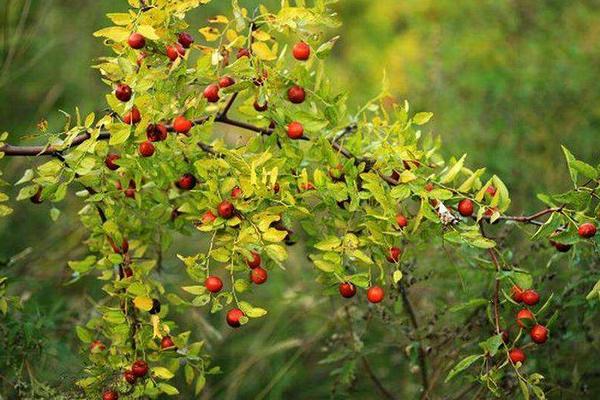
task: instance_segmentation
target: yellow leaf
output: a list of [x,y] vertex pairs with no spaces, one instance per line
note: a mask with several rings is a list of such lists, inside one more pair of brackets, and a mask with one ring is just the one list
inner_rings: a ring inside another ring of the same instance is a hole
[[148,311],[152,309],[153,303],[152,299],[148,297],[142,296],[138,296],[133,300],[135,307],[140,309],[144,311]]
[[252,48],[253,52],[259,59],[269,61],[269,60],[273,60],[277,58],[276,54],[264,43],[262,42],[252,43]]
[[174,376],[174,374],[166,368],[162,367],[156,367],[152,368],[152,375],[161,379],[169,380],[170,379]]
[[145,38],[152,40],[159,40],[159,37],[153,27],[149,25],[141,25],[137,28],[138,33],[142,34]]
[[271,36],[267,33],[263,31],[257,30],[252,32],[253,37],[257,40],[262,41],[267,41],[271,39]]
[[207,41],[214,41],[218,39],[220,35],[220,31],[216,28],[212,27],[205,27],[200,29],[199,28],[199,33],[201,33]]
[[218,15],[208,19],[209,22],[212,23],[217,23],[226,24],[230,21],[229,20],[226,16],[222,15]]
[[92,34],[96,37],[105,37],[114,41],[119,42],[127,40],[130,34],[130,31],[124,28],[115,26],[113,27],[105,28],[97,31]]

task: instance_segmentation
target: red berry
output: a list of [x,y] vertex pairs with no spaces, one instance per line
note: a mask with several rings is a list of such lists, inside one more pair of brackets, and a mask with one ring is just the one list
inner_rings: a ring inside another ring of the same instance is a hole
[[275,194],[279,193],[280,190],[280,186],[278,182],[276,182],[273,186],[273,190]]
[[161,343],[161,349],[165,350],[169,349],[173,349],[175,346],[175,344],[170,336],[166,336],[162,338]]
[[373,286],[368,289],[367,294],[367,298],[369,302],[374,303],[378,303],[382,301],[384,297],[384,291],[381,287],[377,286]]
[[194,41],[194,39],[189,33],[185,32],[181,32],[178,36],[178,41],[181,46],[185,48],[189,48]]
[[137,377],[143,377],[147,375],[149,368],[147,363],[143,360],[136,360],[132,365],[131,370],[133,374]]
[[163,141],[167,139],[168,133],[167,129],[165,125],[161,123],[157,124],[150,124],[147,126],[146,133],[147,139],[152,142]]
[[220,217],[227,219],[232,218],[234,214],[235,210],[234,206],[231,202],[224,200],[218,205],[217,210]]
[[103,400],[118,400],[119,396],[118,393],[112,390],[106,390],[103,392],[102,399]]
[[300,189],[303,191],[315,190],[316,189],[313,183],[309,181],[310,182],[303,183],[300,185]]
[[107,168],[114,171],[118,169],[120,165],[115,164],[116,160],[120,159],[120,155],[113,153],[109,153],[105,159],[105,164]]
[[521,309],[517,314],[516,319],[517,323],[521,328],[525,328],[525,324],[523,320],[527,320],[528,319],[533,321],[534,317],[532,313],[529,309]]
[[229,310],[226,317],[226,320],[229,326],[236,328],[241,326],[241,322],[240,321],[241,317],[245,316],[245,314],[240,309],[236,308]]
[[137,55],[136,64],[139,66],[137,67],[141,67],[143,60],[147,57],[147,53],[145,52],[139,52],[138,57]]
[[174,44],[167,46],[166,51],[167,56],[171,61],[175,61],[177,58],[185,55],[185,50],[183,46],[179,43],[174,43]]
[[262,105],[258,103],[258,100],[255,100],[253,105],[255,110],[258,112],[263,112],[267,110],[268,108],[268,102],[265,101]]
[[408,220],[405,216],[401,214],[397,214],[396,217],[396,222],[400,229],[405,228],[408,224]]
[[493,185],[491,185],[486,188],[486,192],[491,196],[493,196],[495,195],[497,190],[496,189]]
[[514,364],[519,363],[517,362],[523,363],[526,359],[525,353],[519,348],[514,348],[509,351],[509,357],[512,363]]
[[219,85],[217,84],[209,84],[205,89],[203,93],[203,95],[207,100],[208,102],[213,103],[218,102],[220,98],[219,95]]
[[132,90],[130,86],[126,84],[118,84],[115,90],[115,95],[117,99],[123,102],[126,102],[130,100],[132,96]]
[[131,48],[136,49],[140,49],[144,47],[145,45],[145,37],[139,33],[135,32],[130,35],[128,39],[128,43]]
[[217,217],[216,217],[210,210],[205,212],[201,219],[202,223],[205,224],[211,223],[215,221]]
[[339,293],[345,298],[349,298],[353,297],[356,293],[356,286],[353,284],[349,282],[344,282],[339,284]]
[[253,268],[250,272],[250,278],[252,282],[258,285],[262,284],[267,281],[268,275],[267,271],[261,267]]
[[140,144],[138,149],[140,154],[144,157],[149,157],[153,155],[155,150],[155,148],[153,144],[149,141],[145,141]]
[[195,176],[190,173],[184,173],[179,179],[176,183],[177,187],[183,190],[191,190],[195,187],[197,183],[197,178],[196,180]]
[[232,190],[231,193],[231,197],[235,199],[236,198],[238,198],[242,196],[243,192],[239,186],[235,186]]
[[510,335],[508,330],[502,329],[501,331],[501,335],[502,339],[505,344],[508,344],[510,340]]
[[294,45],[293,50],[293,54],[294,58],[300,61],[304,61],[308,59],[310,55],[311,50],[309,45],[304,42],[299,42]]
[[252,269],[260,267],[261,263],[261,257],[259,253],[255,251],[252,251],[249,259],[246,259],[246,263],[248,267]]
[[523,293],[524,291],[517,285],[513,285],[513,286],[511,289],[511,295],[512,299],[516,302],[519,303],[523,301]]
[[128,278],[132,276],[133,276],[133,271],[131,267],[127,267],[123,268],[123,278]]
[[397,247],[391,247],[388,251],[387,260],[392,263],[397,263],[399,260],[402,253],[401,249]]
[[43,188],[39,187],[36,193],[31,197],[30,196],[30,201],[35,204],[41,204],[43,201],[42,196],[41,198],[42,193],[42,189]]
[[295,104],[299,104],[304,102],[306,96],[305,91],[302,87],[301,87],[297,85],[291,87],[288,91],[288,97],[289,101]]
[[559,252],[567,252],[570,250],[572,246],[568,244],[565,244],[550,240],[550,244],[556,248]]
[[548,337],[548,329],[540,324],[535,324],[532,328],[530,332],[530,336],[533,341],[538,344],[542,344],[546,342]]
[[219,83],[218,84],[220,88],[225,88],[231,86],[235,83],[234,79],[228,76],[224,76],[219,79]]
[[237,55],[237,59],[244,57],[250,57],[250,51],[246,48],[241,48],[240,50],[239,48]]
[[93,341],[92,341],[89,347],[91,353],[97,353],[105,350],[106,348],[106,346],[99,340],[95,340]]
[[434,188],[434,185],[430,182],[428,182],[424,187],[424,188],[427,192],[431,192]]
[[136,188],[135,182],[132,180],[130,180],[128,187],[129,188],[124,191],[125,196],[129,198],[135,198]]
[[580,237],[585,238],[589,238],[593,237],[596,233],[596,226],[592,223],[587,222],[580,225],[578,229],[578,233]]
[[125,381],[132,385],[136,383],[137,378],[131,370],[126,370],[123,374]]
[[220,292],[223,286],[223,282],[222,281],[219,277],[215,276],[208,276],[205,281],[204,284],[207,290],[212,293],[216,293]]
[[173,121],[173,128],[175,132],[186,134],[190,131],[193,125],[191,121],[187,119],[183,116],[177,116]]
[[528,289],[522,293],[522,301],[527,305],[531,306],[535,305],[539,302],[540,298],[539,294],[535,291],[531,289]]
[[123,122],[128,125],[138,124],[141,120],[141,116],[140,112],[138,108],[134,106],[132,109],[123,116]]
[[287,127],[287,134],[289,138],[294,139],[298,139],[302,137],[304,132],[304,129],[302,124],[296,121],[289,123]]
[[474,209],[473,202],[469,199],[464,199],[460,201],[458,205],[458,209],[459,213],[463,216],[468,217],[472,216]]

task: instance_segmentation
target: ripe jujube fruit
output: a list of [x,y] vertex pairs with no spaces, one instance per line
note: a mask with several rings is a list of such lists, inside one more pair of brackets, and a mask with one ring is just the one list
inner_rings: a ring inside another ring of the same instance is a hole
[[232,190],[231,193],[231,197],[235,199],[241,197],[243,193],[241,188],[239,186],[235,186]]
[[133,276],[133,271],[131,267],[124,267],[122,271],[122,275],[121,279],[128,278],[132,276]]
[[596,227],[593,223],[586,222],[586,223],[581,224],[578,229],[578,233],[580,237],[585,238],[589,238],[593,237],[596,233],[597,228]]
[[173,127],[174,131],[178,133],[187,134],[191,129],[193,125],[192,122],[183,116],[177,116],[173,121]]
[[397,247],[390,247],[388,251],[387,260],[392,263],[397,263],[399,260],[402,253],[401,249]]
[[289,138],[294,139],[298,139],[302,137],[304,132],[304,129],[302,124],[296,121],[289,123],[287,127],[287,134]]
[[159,314],[161,310],[161,304],[159,300],[157,299],[152,299],[152,306],[150,310],[149,311],[148,310],[149,314],[154,315]]
[[30,201],[35,204],[41,204],[43,201],[41,195],[42,197],[42,189],[43,188],[39,187],[34,195],[30,197]]
[[182,45],[181,46],[185,48],[189,48],[194,41],[194,39],[189,33],[185,32],[181,32],[178,36],[178,43]]
[[519,348],[514,348],[509,351],[509,357],[512,363],[514,364],[519,363],[517,362],[523,363],[526,359],[525,353]]
[[209,210],[204,213],[201,219],[201,221],[204,225],[205,224],[211,223],[215,221],[217,217]]
[[106,346],[99,340],[95,340],[91,342],[89,348],[91,353],[97,353],[105,350],[106,348]]
[[469,199],[464,199],[460,201],[458,205],[458,209],[459,213],[463,216],[468,217],[472,216],[474,209],[473,202]]
[[165,125],[161,123],[156,124],[149,124],[146,129],[146,136],[149,141],[154,142],[163,141],[167,139],[168,135],[168,131]]
[[218,84],[220,88],[225,88],[231,86],[235,83],[234,79],[228,76],[224,76],[219,79],[219,83]]
[[503,343],[508,344],[510,340],[510,334],[508,330],[504,329],[503,329],[499,332],[501,333],[501,337],[503,341]]
[[208,291],[212,293],[216,293],[220,292],[223,286],[223,282],[222,281],[219,277],[215,276],[208,276],[205,280],[204,285]]
[[120,155],[113,153],[109,153],[105,159],[105,164],[107,168],[113,171],[119,169],[119,165],[115,164],[116,160],[120,159]]
[[134,106],[132,109],[123,116],[123,122],[128,125],[138,124],[141,120],[141,116],[140,112],[138,108]]
[[185,48],[178,42],[171,45],[167,46],[166,51],[167,56],[171,61],[175,61],[178,57],[181,57],[185,55]]
[[223,218],[228,219],[233,217],[235,212],[235,208],[233,204],[230,202],[226,200],[224,200],[218,205],[217,210],[218,214]]
[[250,57],[250,51],[246,48],[240,48],[237,53],[237,59],[239,59],[243,57]]
[[112,390],[106,390],[103,392],[102,399],[103,400],[118,400],[119,396],[117,392]]
[[240,319],[244,316],[245,316],[244,312],[237,308],[233,308],[227,312],[226,319],[228,325],[234,328],[240,327],[241,325]]
[[262,105],[258,103],[258,100],[255,100],[253,104],[254,109],[258,112],[263,112],[267,110],[268,108],[268,102],[265,101]]
[[258,267],[250,270],[250,278],[252,282],[258,285],[262,284],[267,281],[268,276],[268,272],[264,269],[262,267]]
[[259,253],[255,251],[252,251],[251,254],[250,258],[246,259],[246,263],[248,267],[252,269],[260,267],[261,263],[261,257]]
[[140,378],[146,376],[149,370],[148,364],[143,360],[137,360],[132,364],[131,371],[136,377]]
[[340,294],[345,298],[350,298],[356,295],[356,286],[350,282],[342,282],[341,284],[340,282],[338,289]]
[[523,301],[523,293],[524,291],[517,285],[513,285],[511,289],[511,297],[515,302],[519,303]]
[[397,214],[395,218],[396,222],[400,229],[405,228],[408,224],[408,220],[405,216],[401,214]]
[[115,90],[115,97],[119,100],[123,102],[126,102],[130,100],[132,96],[132,90],[130,86],[126,84],[118,84]]
[[139,154],[143,156],[144,157],[150,157],[154,154],[155,150],[155,148],[153,144],[149,141],[141,142],[138,148]]
[[535,291],[531,289],[527,289],[529,290],[524,291],[522,295],[522,301],[527,305],[531,306],[535,305],[539,302],[540,298],[539,294]]
[[517,324],[522,328],[525,328],[525,320],[533,320],[534,318],[533,313],[528,309],[522,309],[517,313],[516,320]]
[[305,100],[306,95],[305,90],[301,87],[297,85],[290,87],[287,94],[288,96],[288,100],[293,103],[296,104],[300,104],[304,102]]
[[560,252],[568,252],[571,248],[572,246],[568,244],[565,244],[550,240],[550,244],[554,247]]
[[434,187],[433,183],[429,182],[425,184],[424,188],[427,192],[431,192],[434,188]]
[[126,370],[123,374],[123,379],[124,377],[125,381],[132,385],[136,383],[137,377],[131,370]]
[[377,286],[373,286],[368,289],[367,294],[367,298],[369,302],[374,303],[378,303],[382,301],[384,297],[384,291],[381,287]]
[[144,47],[145,45],[145,37],[139,33],[135,32],[129,36],[128,41],[129,46],[134,49],[140,49]]
[[304,42],[299,42],[294,45],[293,50],[293,55],[295,59],[301,61],[305,61],[309,58],[311,50],[309,45]]
[[180,177],[176,183],[177,187],[183,190],[191,190],[195,187],[197,183],[197,178],[196,180],[195,176],[190,173],[185,173]]
[[497,190],[496,189],[493,185],[491,185],[486,188],[486,194],[487,192],[490,196],[494,196],[495,195]]
[[533,341],[538,344],[542,344],[546,342],[548,337],[548,329],[542,325],[538,324],[537,324],[532,327],[530,332],[530,336]]
[[203,94],[204,98],[206,98],[208,102],[213,103],[214,103],[218,102],[220,98],[219,95],[219,85],[217,84],[211,84],[205,87]]
[[310,182],[305,182],[301,183],[299,187],[301,191],[305,191],[316,190],[316,189],[313,183],[309,181]]
[[175,344],[170,336],[166,336],[161,339],[161,349],[164,350],[173,349],[175,346]]

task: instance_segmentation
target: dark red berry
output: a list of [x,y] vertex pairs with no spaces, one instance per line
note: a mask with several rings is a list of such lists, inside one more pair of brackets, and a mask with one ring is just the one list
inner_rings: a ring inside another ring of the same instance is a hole
[[148,372],[149,368],[147,363],[143,360],[137,360],[132,364],[131,371],[134,376],[138,377],[139,378],[146,376]]
[[240,309],[236,308],[229,310],[226,317],[226,320],[229,326],[236,328],[241,326],[241,324],[240,320],[245,314]]
[[387,260],[392,263],[397,263],[400,259],[400,257],[402,253],[401,249],[397,247],[391,247],[388,251]]
[[548,329],[545,327],[539,324],[535,324],[532,328],[530,332],[530,336],[533,341],[538,344],[542,344],[546,342],[548,337]]
[[166,336],[161,339],[161,348],[162,350],[166,350],[175,348],[175,344],[170,336]]
[[185,32],[181,32],[178,36],[178,41],[180,45],[184,48],[189,48],[194,41],[194,39],[189,33]]
[[178,57],[181,57],[185,55],[185,48],[179,43],[174,43],[174,44],[167,46],[166,51],[167,56],[171,61],[175,61]]
[[526,324],[525,320],[533,320],[534,318],[533,314],[532,313],[529,309],[521,309],[517,314],[516,319],[517,323],[521,328],[525,328]]
[[123,122],[128,125],[138,124],[141,120],[141,116],[140,112],[138,108],[134,106],[132,109],[123,116]]
[[118,400],[119,398],[119,396],[117,392],[112,390],[106,390],[103,392],[102,399],[103,400]]
[[255,251],[252,251],[249,259],[246,259],[246,263],[250,269],[258,268],[261,264],[261,257],[259,253]]
[[304,129],[302,124],[296,121],[289,123],[287,127],[287,134],[289,138],[294,139],[298,139],[302,137],[304,132]]
[[217,84],[209,84],[205,89],[203,93],[203,95],[207,100],[208,102],[213,103],[218,102],[220,98],[219,95],[219,85]]
[[220,88],[225,88],[231,86],[235,83],[234,79],[228,76],[224,76],[219,79],[219,83],[218,83]]
[[40,204],[43,202],[42,195],[42,189],[43,188],[39,187],[35,194],[31,197],[30,196],[30,201],[35,204]]
[[223,282],[222,281],[219,277],[215,276],[208,276],[205,280],[204,284],[207,290],[212,293],[216,293],[220,292],[223,286]]
[[526,359],[525,353],[519,348],[514,348],[509,351],[509,357],[512,363],[514,364],[519,363],[517,362],[523,363]]
[[195,187],[197,183],[197,178],[196,180],[195,176],[190,173],[184,173],[179,179],[176,183],[177,187],[183,190],[191,190]]
[[257,102],[259,101],[255,100],[253,105],[255,110],[258,112],[263,112],[267,110],[268,108],[268,103],[265,101],[262,105]]
[[224,200],[218,205],[217,210],[220,217],[227,219],[231,218],[234,216],[235,210],[234,205],[230,202],[226,200]]
[[405,228],[408,224],[408,220],[405,216],[401,214],[397,214],[395,220],[396,218],[396,222],[400,229]]
[[244,57],[250,57],[250,51],[246,48],[240,48],[237,53],[237,57],[238,59]]
[[215,221],[217,217],[209,210],[204,213],[201,219],[201,221],[204,225],[205,224],[211,223]]
[[349,298],[353,297],[356,293],[356,286],[353,284],[349,282],[344,282],[339,284],[339,293],[345,298]]
[[531,289],[528,289],[522,293],[522,301],[527,305],[531,306],[535,305],[539,302],[540,298],[539,294],[535,291]]
[[459,213],[463,216],[468,217],[472,216],[474,209],[473,202],[469,199],[464,199],[460,201],[458,205],[458,209]]
[[150,157],[154,154],[155,148],[153,144],[149,141],[145,141],[145,142],[140,143],[138,150],[140,154],[144,157]]
[[511,295],[512,299],[516,302],[519,303],[523,301],[523,293],[524,291],[517,285],[513,285],[513,286],[511,289]]
[[384,297],[384,291],[381,287],[377,286],[373,286],[368,289],[367,294],[367,298],[369,302],[374,303],[378,303],[382,301]]
[[294,45],[293,50],[293,54],[294,58],[300,61],[305,61],[309,58],[311,50],[309,45],[304,42],[299,42]]
[[259,267],[252,269],[250,272],[250,278],[252,282],[258,285],[262,284],[267,281],[268,275],[267,271],[260,267]]
[[306,95],[305,90],[301,87],[297,85],[290,87],[287,94],[288,96],[289,101],[295,104],[299,104],[304,102],[305,100]]
[[137,377],[131,370],[126,370],[123,374],[125,381],[132,385],[136,383]]
[[578,229],[578,233],[580,237],[585,238],[589,238],[593,237],[596,233],[596,226],[592,223],[587,222],[582,224],[581,224]]
[[135,32],[129,36],[128,41],[129,46],[134,49],[140,49],[144,47],[145,45],[145,37],[139,33]]
[[150,124],[147,126],[146,133],[147,139],[152,142],[163,141],[167,139],[168,135],[168,131],[165,125],[161,123],[157,124]]
[[187,134],[191,129],[193,125],[191,121],[187,119],[183,116],[177,116],[173,121],[173,128],[175,132],[180,133]]
[[130,86],[126,84],[118,84],[115,90],[115,95],[117,99],[123,102],[126,102],[130,100],[132,96],[132,90]]

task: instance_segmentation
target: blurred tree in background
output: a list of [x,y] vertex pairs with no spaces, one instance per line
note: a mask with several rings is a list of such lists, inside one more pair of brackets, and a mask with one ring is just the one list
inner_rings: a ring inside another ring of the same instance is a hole
[[[554,0],[535,2],[480,0],[452,1],[448,0],[344,0],[336,5],[344,25],[330,35],[342,35],[328,66],[330,75],[336,77],[340,88],[352,91],[350,106],[358,107],[379,93],[384,77],[397,102],[409,99],[414,109],[433,111],[435,132],[443,138],[446,154],[468,153],[472,163],[488,165],[490,172],[502,176],[512,192],[514,210],[533,210],[538,191],[561,191],[569,185],[566,169],[556,165],[562,158],[559,144],[566,144],[582,160],[591,161],[599,155],[600,91],[600,3],[592,0],[573,2]],[[91,33],[106,25],[105,13],[128,8],[122,0],[4,0],[0,5],[0,129],[25,137],[35,130],[35,122],[47,119],[50,127],[59,128],[64,120],[58,109],[70,112],[78,105],[84,114],[93,111],[100,113],[105,87],[89,64],[107,51]],[[280,304],[274,304],[269,318],[241,333],[215,331],[202,314],[181,316],[203,336],[223,369],[229,371],[207,391],[216,398],[321,398],[333,389],[313,385],[328,380],[328,370],[314,367],[322,358],[321,350],[340,338],[327,329],[343,329],[328,313],[332,299],[316,296],[311,282],[302,281],[302,268],[310,268],[301,247],[297,247],[287,275],[277,277],[260,297],[281,296]],[[82,256],[78,247],[85,233],[66,209],[58,225],[50,224],[47,207],[33,209],[19,204],[14,214],[0,222],[0,271],[12,277],[29,310],[0,328],[0,335],[11,332],[10,323],[24,328],[17,337],[5,337],[5,343],[21,342],[23,354],[39,351],[37,378],[70,385],[80,365],[71,326],[78,321],[85,321],[93,293],[100,285],[89,278],[65,289],[70,277],[64,261]],[[12,162],[5,178],[13,182],[31,160],[20,159]],[[229,8],[229,2],[217,1],[202,9],[201,19]],[[180,266],[173,260],[164,270],[176,286]],[[381,348],[400,364],[405,348]],[[352,371],[336,371],[337,380],[351,380]],[[384,327],[371,327],[370,340],[376,341]],[[400,372],[393,378],[396,386],[410,379]],[[302,387],[302,396],[289,392],[293,387]],[[249,9],[258,1],[240,0]],[[197,245],[182,238],[181,247]],[[0,354],[0,369],[5,361],[9,354]],[[357,387],[368,397],[370,387]],[[455,274],[454,268],[439,274]],[[467,270],[460,279],[470,279]]]

